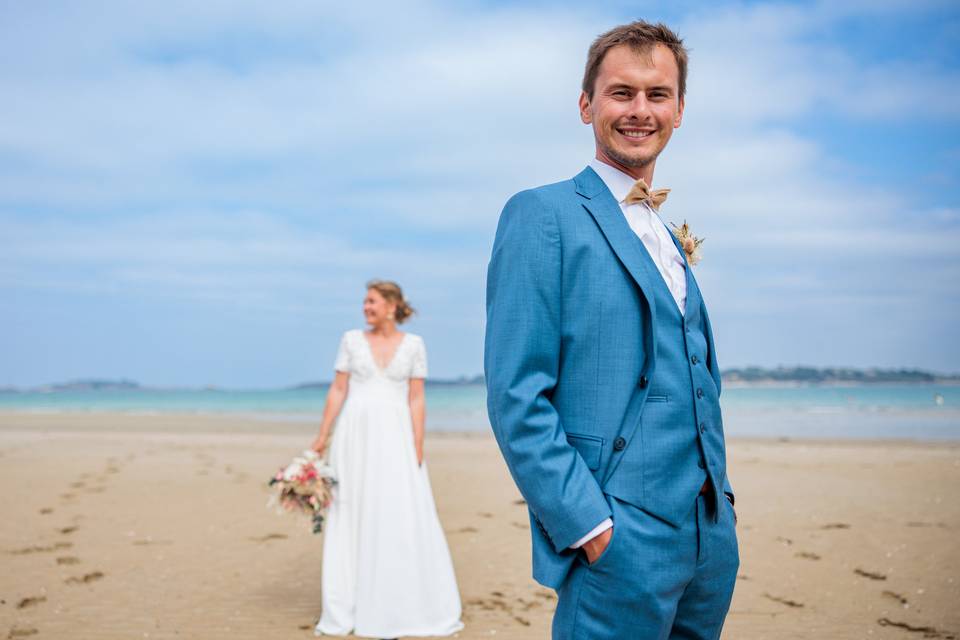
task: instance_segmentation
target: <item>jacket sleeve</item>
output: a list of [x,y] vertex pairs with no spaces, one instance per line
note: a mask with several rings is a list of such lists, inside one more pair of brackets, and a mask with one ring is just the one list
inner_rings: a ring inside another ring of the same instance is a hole
[[534,190],[515,195],[506,205],[500,219],[487,276],[487,317],[484,360],[489,420],[508,467],[535,518],[557,552],[562,552],[612,514],[601,488],[576,450],[568,443],[557,412],[550,400],[558,379],[561,351],[562,273],[562,248],[556,212],[545,205]]

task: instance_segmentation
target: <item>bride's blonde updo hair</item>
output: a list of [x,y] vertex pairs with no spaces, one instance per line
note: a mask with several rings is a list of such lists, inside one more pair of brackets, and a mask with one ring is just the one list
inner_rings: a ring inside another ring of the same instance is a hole
[[416,312],[405,300],[400,286],[395,282],[383,280],[371,280],[366,285],[368,290],[372,289],[377,291],[388,303],[396,303],[396,310],[394,316],[395,322],[399,324],[403,322]]

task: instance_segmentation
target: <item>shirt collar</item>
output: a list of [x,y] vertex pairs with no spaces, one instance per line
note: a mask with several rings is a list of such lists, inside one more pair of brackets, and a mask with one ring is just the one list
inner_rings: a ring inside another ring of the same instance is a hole
[[589,165],[598,175],[610,191],[618,203],[622,203],[634,185],[636,180],[627,174],[595,158],[590,161]]

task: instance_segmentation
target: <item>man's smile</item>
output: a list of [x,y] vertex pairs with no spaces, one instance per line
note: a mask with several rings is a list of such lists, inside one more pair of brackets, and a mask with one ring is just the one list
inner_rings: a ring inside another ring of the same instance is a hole
[[656,130],[645,130],[630,128],[617,128],[616,130],[623,136],[633,139],[642,139],[651,136]]

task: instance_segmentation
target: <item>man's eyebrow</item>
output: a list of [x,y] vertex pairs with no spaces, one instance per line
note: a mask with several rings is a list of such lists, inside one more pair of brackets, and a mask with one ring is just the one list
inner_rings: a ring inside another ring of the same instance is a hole
[[[633,91],[637,89],[637,87],[631,84],[624,82],[618,82],[605,86],[604,91],[612,91],[620,89],[627,89]],[[675,90],[671,85],[658,85],[644,88],[647,91],[662,91],[673,94]]]

